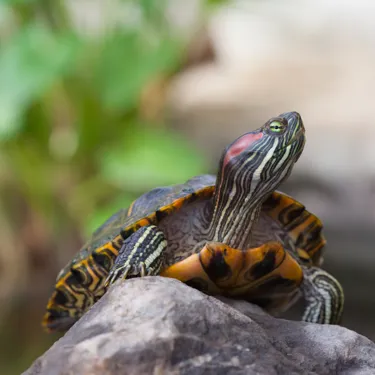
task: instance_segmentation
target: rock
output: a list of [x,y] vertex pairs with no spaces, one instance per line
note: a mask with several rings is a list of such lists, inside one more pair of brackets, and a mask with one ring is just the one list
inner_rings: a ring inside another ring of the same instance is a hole
[[246,302],[208,296],[175,280],[159,277],[145,277],[115,284],[101,300],[57,342],[26,371],[25,375],[89,374],[96,375],[135,374],[262,374],[266,375],[281,374],[375,374],[375,344],[363,336],[342,327],[318,325],[273,318],[258,307]]

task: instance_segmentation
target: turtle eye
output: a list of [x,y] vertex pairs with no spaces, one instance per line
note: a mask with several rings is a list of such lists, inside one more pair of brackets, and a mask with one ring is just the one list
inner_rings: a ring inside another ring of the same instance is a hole
[[272,133],[281,134],[285,131],[287,126],[281,122],[278,121],[274,121],[269,124],[269,129]]

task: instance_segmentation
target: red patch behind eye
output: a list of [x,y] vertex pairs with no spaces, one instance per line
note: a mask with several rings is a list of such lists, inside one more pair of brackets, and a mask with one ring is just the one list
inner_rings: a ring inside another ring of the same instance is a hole
[[252,134],[252,133],[245,135],[237,140],[227,151],[225,158],[224,157],[223,168],[224,168],[230,160],[238,155],[247,148],[253,143],[263,137],[263,133],[259,132],[261,133]]

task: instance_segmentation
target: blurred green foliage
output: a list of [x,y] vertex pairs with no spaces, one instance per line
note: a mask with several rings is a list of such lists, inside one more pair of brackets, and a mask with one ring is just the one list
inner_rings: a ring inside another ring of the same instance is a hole
[[[58,269],[74,254],[93,230],[118,209],[125,207],[142,193],[156,186],[182,182],[192,176],[206,171],[205,159],[185,139],[170,130],[163,119],[162,103],[168,81],[182,67],[188,41],[179,36],[165,20],[165,0],[118,0],[122,11],[114,12],[116,21],[105,23],[106,14],[96,20],[104,25],[93,31],[73,16],[74,1],[38,0],[0,0],[0,267],[0,298],[8,298],[0,309],[1,345],[6,345],[0,365],[0,374],[19,373],[51,343],[51,337],[45,338],[40,328],[40,319]],[[203,12],[209,11],[218,1],[203,1]],[[80,13],[91,10],[89,2],[84,2],[87,9],[79,9]]]
[[[128,1],[139,8],[140,16],[137,25],[110,27],[108,32],[92,37],[78,33],[69,22],[68,12],[61,5],[55,10],[51,1],[16,1],[17,6],[10,7],[17,26],[3,41],[0,52],[0,141],[1,175],[7,183],[17,183],[30,204],[48,218],[48,222],[59,228],[63,219],[73,221],[88,234],[110,211],[127,204],[141,192],[158,185],[179,182],[203,170],[203,160],[191,146],[156,122],[146,121],[142,118],[139,106],[142,92],[150,81],[172,74],[178,67],[182,58],[184,45],[167,26],[163,16],[163,0]],[[56,11],[60,13],[59,22],[54,22]]]

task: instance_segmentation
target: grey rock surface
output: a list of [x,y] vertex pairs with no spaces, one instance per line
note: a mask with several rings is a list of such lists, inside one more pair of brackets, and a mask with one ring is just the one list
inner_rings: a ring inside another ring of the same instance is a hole
[[375,344],[368,339],[346,328],[311,324],[274,318],[264,312],[258,307],[246,302],[210,297],[175,280],[158,277],[145,277],[115,284],[97,304],[23,374],[28,375],[73,375],[88,374],[92,375],[159,374],[259,374],[263,375],[286,374],[375,374]]

